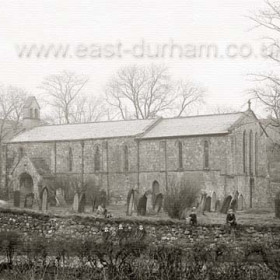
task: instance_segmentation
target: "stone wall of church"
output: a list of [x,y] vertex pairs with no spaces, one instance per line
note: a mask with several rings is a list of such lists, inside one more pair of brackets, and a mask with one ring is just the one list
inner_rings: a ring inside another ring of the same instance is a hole
[[[195,182],[198,188],[204,191],[210,196],[222,202],[225,197],[233,195],[236,190],[244,197],[244,206],[249,207],[250,196],[249,147],[249,134],[253,135],[252,142],[252,148],[251,165],[255,184],[253,190],[253,205],[265,205],[269,194],[268,179],[267,137],[255,120],[247,120],[239,124],[230,135],[198,137],[184,137],[164,139],[138,140],[131,137],[122,138],[76,141],[64,141],[58,142],[9,144],[7,152],[9,162],[14,162],[9,167],[9,172],[14,168],[22,150],[30,158],[38,157],[43,158],[55,176],[65,176],[79,178],[83,177],[85,183],[91,180],[102,189],[106,190],[113,202],[125,202],[129,189],[139,187],[140,193],[150,190],[156,180],[159,184],[160,192],[164,193],[168,187],[173,187],[183,180],[187,182]],[[204,167],[204,144],[206,140],[209,144],[209,168]],[[246,130],[246,173],[243,169],[243,134]],[[100,156],[100,168],[96,170],[95,154],[98,148]],[[182,164],[180,164],[179,151],[179,143],[182,143]],[[70,148],[72,155],[72,168],[69,170],[69,154]],[[127,147],[128,166],[125,165],[125,147]],[[257,138],[257,150],[254,148]]]

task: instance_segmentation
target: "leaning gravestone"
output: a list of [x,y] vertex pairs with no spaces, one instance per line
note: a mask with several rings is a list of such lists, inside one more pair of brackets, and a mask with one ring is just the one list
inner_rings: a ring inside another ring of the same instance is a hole
[[25,198],[24,207],[27,208],[32,208],[33,206],[34,194],[32,193],[30,193],[26,195]]
[[18,190],[14,192],[14,206],[16,207],[20,207],[20,190],[19,192]]
[[128,192],[127,201],[127,216],[131,216],[133,211],[134,205],[134,190],[132,189]]
[[79,204],[79,194],[77,193],[75,193],[73,203],[73,210],[74,212],[78,212]]
[[84,213],[85,211],[86,198],[85,193],[82,193],[79,199],[78,208],[78,212],[80,213]]
[[146,214],[147,198],[145,194],[141,197],[140,198],[138,204],[137,211],[138,215],[145,216]]
[[147,214],[151,214],[154,213],[153,207],[154,203],[154,200],[153,195],[151,191],[147,191],[145,194],[146,198],[147,196],[147,201],[146,208]]
[[48,189],[45,187],[42,192],[42,210],[44,213],[47,212],[48,208]]
[[232,199],[232,198],[233,197],[230,196],[226,197],[222,205],[220,212],[224,214],[226,214],[228,212]]
[[155,199],[154,211],[157,213],[159,213],[162,208],[163,202],[163,194],[159,193],[159,195],[158,193]]

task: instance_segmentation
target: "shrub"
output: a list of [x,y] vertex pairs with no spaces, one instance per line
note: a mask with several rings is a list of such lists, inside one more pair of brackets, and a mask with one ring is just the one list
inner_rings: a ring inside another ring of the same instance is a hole
[[12,265],[13,261],[13,258],[17,248],[20,246],[21,242],[20,236],[18,233],[11,231],[3,231],[1,232],[0,233],[0,248],[1,252],[5,255],[9,264]]
[[183,178],[183,180],[177,184],[173,182],[170,184],[169,189],[165,195],[164,204],[164,209],[171,218],[179,219],[182,218],[183,213],[186,208],[189,208],[194,205],[196,201],[200,191],[200,189],[197,182],[193,181],[187,180]]

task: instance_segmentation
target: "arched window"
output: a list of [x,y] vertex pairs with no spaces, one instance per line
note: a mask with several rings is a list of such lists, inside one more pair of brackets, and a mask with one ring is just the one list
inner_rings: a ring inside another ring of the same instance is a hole
[[73,154],[71,146],[68,151],[68,168],[70,172],[73,170]]
[[30,111],[30,118],[33,118],[33,109],[32,108],[28,111]]
[[183,153],[182,142],[179,141],[178,144],[178,153],[179,165],[179,169],[183,169]]
[[243,172],[246,173],[246,147],[247,149],[246,140],[246,131],[244,131],[243,134]]
[[129,168],[129,164],[128,153],[128,147],[126,144],[124,147],[124,171],[127,172],[128,172]]
[[205,140],[207,141],[204,141],[204,167],[205,169],[209,169],[209,141]]
[[253,133],[251,129],[249,136],[249,171],[251,176],[253,173],[254,164],[253,163],[253,147],[254,149],[253,140]]
[[255,137],[255,173],[257,176],[258,172],[258,135],[256,132]]
[[100,171],[101,167],[101,158],[99,146],[97,146],[95,151],[94,160],[94,170],[96,171]]

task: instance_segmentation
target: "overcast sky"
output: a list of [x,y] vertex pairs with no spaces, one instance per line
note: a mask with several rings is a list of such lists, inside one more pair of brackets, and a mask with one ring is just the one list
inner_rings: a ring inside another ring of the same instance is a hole
[[[259,57],[261,44],[259,40],[264,33],[257,30],[249,31],[253,24],[246,16],[264,6],[262,0],[156,0],[135,1],[127,0],[87,1],[83,0],[51,1],[30,0],[26,1],[0,1],[0,60],[1,70],[0,83],[11,84],[23,87],[35,95],[40,93],[38,86],[45,76],[65,69],[89,76],[90,82],[87,88],[88,92],[97,95],[101,93],[107,80],[120,66],[136,63],[144,64],[155,63],[166,64],[174,78],[192,80],[200,83],[208,89],[207,101],[209,106],[224,105],[245,109],[247,100],[246,91],[254,85],[249,80],[247,74],[262,71],[270,67],[264,58]],[[219,53],[219,58],[193,57],[178,57],[178,55],[151,58],[145,57],[139,57],[141,50],[139,46],[141,42],[151,46],[155,46],[174,43],[180,46],[198,46],[202,44],[209,44],[217,46]],[[45,44],[69,44],[71,53],[67,58],[55,58],[19,57],[19,50],[23,44]],[[81,45],[85,48],[90,48],[92,44],[104,46],[122,44],[122,49],[137,50],[137,58],[134,54],[124,53],[120,56],[107,57],[102,53],[101,57],[97,57],[87,51],[80,56],[71,54]],[[240,56],[233,58],[224,56],[224,51],[229,44],[239,47],[250,45],[254,53],[248,58]]]

